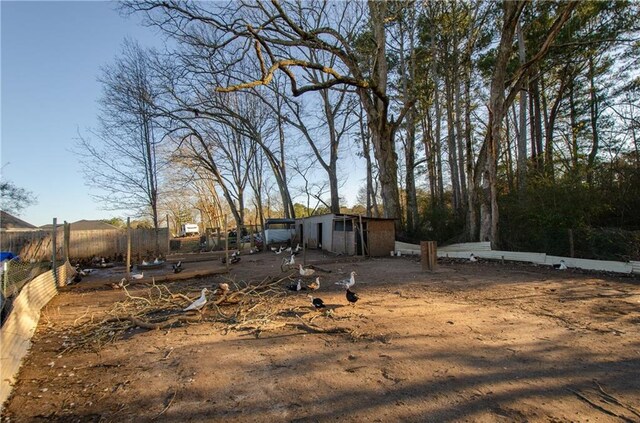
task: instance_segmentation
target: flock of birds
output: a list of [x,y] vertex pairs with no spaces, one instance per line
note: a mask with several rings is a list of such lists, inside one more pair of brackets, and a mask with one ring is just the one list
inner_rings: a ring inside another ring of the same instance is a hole
[[[344,279],[334,283],[340,286],[346,290],[346,294],[345,297],[350,304],[354,305],[361,298],[354,292],[350,290],[356,284],[355,277],[358,274],[354,271],[352,271],[349,278]],[[304,290],[317,291],[320,287],[320,278],[319,276],[312,282],[303,286],[302,279],[298,279],[293,283],[287,286],[288,289],[292,291],[299,292]],[[308,293],[307,297],[309,297],[313,306],[317,309],[327,308],[323,300]],[[303,271],[311,271],[311,276],[315,270],[311,269],[304,269],[300,264],[300,276],[309,276],[309,274],[303,274]]]
[[[298,264],[298,273],[300,277],[291,284],[287,285],[287,289],[294,292],[307,291],[315,292],[319,290],[321,286],[321,281],[319,275],[311,282],[305,284],[303,278],[311,277],[315,275],[315,269],[311,268],[305,268],[302,264]],[[334,283],[345,289],[345,297],[348,302],[353,305],[360,299],[359,295],[350,289],[356,284],[355,276],[358,274],[354,271],[352,271],[349,278],[344,279]],[[295,265],[295,257],[302,250],[299,244],[295,248],[279,246],[279,248],[271,247],[271,251],[277,255],[279,255],[285,252],[290,254],[289,258],[284,258],[282,263],[291,266]],[[184,312],[201,310],[207,304],[207,294],[210,290],[203,288],[199,297],[183,310]],[[321,298],[309,294],[307,295],[315,309],[323,309],[327,307]],[[235,251],[229,258],[230,265],[240,261],[240,251]],[[219,285],[217,292],[223,293],[229,289],[227,283]],[[178,264],[173,266],[175,274],[181,271],[181,261]],[[226,257],[223,257],[221,262],[226,263]]]

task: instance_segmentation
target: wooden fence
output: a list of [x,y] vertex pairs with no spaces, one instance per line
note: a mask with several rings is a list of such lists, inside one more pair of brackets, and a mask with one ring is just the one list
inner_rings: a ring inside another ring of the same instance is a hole
[[[126,256],[127,248],[127,229],[105,230],[71,230],[69,240],[69,251],[68,255],[70,260],[89,259],[93,257],[115,257],[119,255]],[[10,251],[19,256],[24,260],[33,260],[38,261],[51,259],[52,249],[52,232],[40,230],[32,231],[10,231],[2,232],[0,239],[0,247],[2,251]],[[154,229],[131,229],[131,251],[133,256],[152,256],[156,250],[156,235]],[[168,254],[168,238],[169,234],[167,228],[160,228],[158,232],[158,252],[164,255]],[[58,229],[56,237],[56,256],[60,258],[64,257],[63,247],[64,243],[63,226],[61,225]]]

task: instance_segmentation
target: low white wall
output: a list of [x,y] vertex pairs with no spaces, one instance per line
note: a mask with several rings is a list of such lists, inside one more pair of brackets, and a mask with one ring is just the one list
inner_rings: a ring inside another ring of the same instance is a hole
[[[472,253],[478,258],[528,262],[543,265],[550,265],[559,264],[563,259],[568,268],[578,268],[586,270],[594,270],[628,274],[633,273],[640,274],[640,262],[623,262],[572,258],[556,256],[551,256],[544,253],[517,252],[507,251],[494,251],[486,248],[486,243],[470,243],[466,244],[456,244],[453,246],[438,247],[437,253],[438,257],[447,258],[451,258],[468,259]],[[401,255],[420,255],[420,245],[396,242],[396,251],[400,251]]]
[[[0,331],[0,415],[4,403],[10,395],[21,365],[31,346],[31,339],[35,332],[40,316],[41,309],[58,293],[53,271],[49,271],[35,278],[24,286],[13,302],[13,307]],[[57,268],[59,286],[65,285],[68,276],[74,271],[68,262]]]

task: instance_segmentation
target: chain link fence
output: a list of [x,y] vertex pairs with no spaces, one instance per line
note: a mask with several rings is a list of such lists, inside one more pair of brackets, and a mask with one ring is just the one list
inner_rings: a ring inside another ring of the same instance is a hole
[[13,259],[5,261],[2,266],[2,293],[6,299],[7,298],[16,295],[25,284],[34,278],[51,269],[51,262],[29,262],[21,261],[20,258],[13,258]]

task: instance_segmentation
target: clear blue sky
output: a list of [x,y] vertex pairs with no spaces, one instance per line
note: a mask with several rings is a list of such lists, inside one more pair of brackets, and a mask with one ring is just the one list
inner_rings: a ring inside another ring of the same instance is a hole
[[[72,222],[82,219],[107,219],[113,217],[125,217],[124,212],[106,211],[90,196],[90,188],[85,185],[81,168],[93,165],[89,162],[82,162],[71,152],[79,131],[86,135],[89,128],[95,128],[101,87],[97,80],[102,66],[112,63],[119,54],[125,38],[135,39],[143,46],[162,47],[163,37],[154,29],[140,25],[140,16],[121,17],[114,2],[81,1],[77,2],[54,2],[0,1],[1,27],[1,140],[0,162],[4,179],[32,192],[37,198],[37,204],[25,209],[17,216],[37,226],[51,223],[55,216],[59,222]],[[346,161],[342,163],[342,177],[349,180],[340,192],[353,204],[359,186],[364,183],[363,164],[352,154],[347,154]]]
[[23,2],[1,1],[1,145],[0,162],[3,167],[3,178],[34,193],[39,203],[23,210],[19,217],[37,226],[50,223],[54,217],[71,222],[82,219],[99,219],[119,216],[117,212],[104,211],[89,195],[89,188],[84,184],[81,168],[92,163],[79,163],[77,157],[70,151],[79,130],[85,134],[87,129],[96,126],[97,102],[102,89],[97,81],[101,66],[111,63],[119,53],[123,41],[126,37],[138,40],[142,46],[160,46],[163,40],[155,30],[140,25],[139,16],[121,17],[112,2]]

